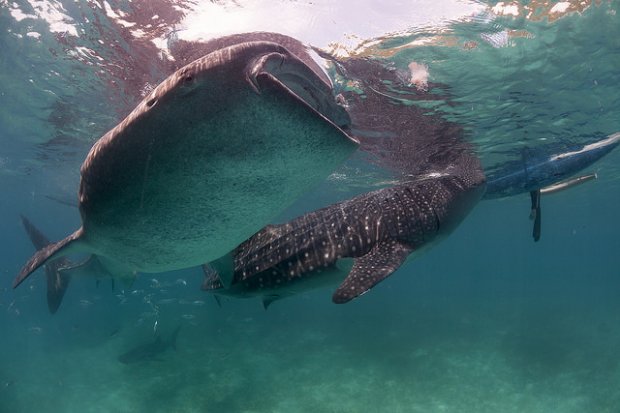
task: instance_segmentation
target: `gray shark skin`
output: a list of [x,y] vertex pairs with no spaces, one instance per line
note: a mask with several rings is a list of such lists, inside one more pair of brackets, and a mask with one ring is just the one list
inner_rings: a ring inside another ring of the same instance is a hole
[[157,336],[154,341],[146,344],[140,345],[119,356],[118,359],[122,364],[132,364],[159,360],[159,356],[170,349],[176,350],[176,345],[177,337],[181,327],[179,325],[171,335],[168,340],[163,340],[159,334]]
[[83,226],[66,238],[41,249],[27,262],[13,282],[14,289],[31,273],[49,260],[77,252],[93,253],[109,273],[130,278],[137,272],[160,272],[200,265],[224,255],[267,223],[288,206],[303,192],[326,177],[355,150],[358,143],[343,131],[348,127],[348,115],[335,99],[331,85],[296,55],[277,43],[253,40],[251,35],[239,38],[176,71],[156,88],[120,123],[95,143],[82,165],[78,200]]
[[304,215],[281,225],[267,226],[239,246],[230,254],[205,266],[204,289],[218,295],[240,297],[261,296],[265,306],[277,299],[315,288],[319,285],[341,283],[332,296],[334,303],[345,303],[365,293],[399,268],[411,254],[438,243],[458,225],[483,195],[485,178],[478,160],[471,152],[471,147],[464,139],[460,128],[415,106],[398,104],[401,98],[428,98],[427,94],[411,91],[408,95],[402,91],[397,92],[386,85],[398,85],[398,73],[372,60],[353,59],[336,63],[346,78],[357,79],[365,93],[343,92],[352,122],[351,131],[360,142],[360,150],[367,153],[371,161],[392,172],[396,185],[363,194]]

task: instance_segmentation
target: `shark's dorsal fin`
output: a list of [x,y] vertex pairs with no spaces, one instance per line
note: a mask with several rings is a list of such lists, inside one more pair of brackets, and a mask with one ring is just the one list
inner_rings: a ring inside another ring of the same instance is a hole
[[377,244],[365,255],[356,259],[352,269],[347,277],[334,293],[331,300],[336,304],[345,303],[358,296],[368,291],[378,283],[386,278],[399,268],[413,250],[413,249],[395,240],[387,240]]

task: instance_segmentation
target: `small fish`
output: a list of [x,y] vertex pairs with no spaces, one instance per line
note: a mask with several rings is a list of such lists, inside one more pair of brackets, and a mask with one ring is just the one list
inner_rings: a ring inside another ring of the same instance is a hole
[[177,327],[168,340],[163,340],[159,334],[153,342],[141,345],[139,345],[123,354],[118,357],[119,361],[124,364],[130,364],[134,363],[158,360],[159,356],[170,348],[176,349],[176,345],[177,337],[181,326]]

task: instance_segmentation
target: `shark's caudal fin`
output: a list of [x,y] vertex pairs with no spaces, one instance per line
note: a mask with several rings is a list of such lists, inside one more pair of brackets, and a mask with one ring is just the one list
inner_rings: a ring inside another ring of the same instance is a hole
[[73,248],[70,248],[79,240],[83,233],[83,229],[80,228],[72,234],[59,242],[52,243],[38,250],[24,266],[14,281],[12,287],[15,288],[21,284],[29,275],[49,260],[56,259],[71,253]]
[[34,225],[28,218],[23,215],[20,215],[21,220],[24,227],[32,243],[37,250],[41,249],[45,247],[51,243],[45,235],[39,230]]
[[51,314],[54,314],[58,309],[61,303],[70,282],[70,276],[67,274],[63,274],[62,269],[56,268],[53,272],[49,271],[46,273],[47,279],[47,298],[48,308]]
[[[68,286],[70,280],[70,276],[64,273],[59,266],[52,266],[46,269],[47,287],[47,300],[49,312],[53,314],[58,310]],[[33,225],[25,216],[21,215],[22,223],[28,235],[36,249],[41,249],[47,247],[50,243],[46,236]]]
[[395,240],[388,240],[375,245],[366,255],[355,259],[353,267],[351,271],[347,277],[334,293],[332,297],[332,301],[338,304],[345,303],[368,291],[378,283],[386,278],[400,267],[413,249]]

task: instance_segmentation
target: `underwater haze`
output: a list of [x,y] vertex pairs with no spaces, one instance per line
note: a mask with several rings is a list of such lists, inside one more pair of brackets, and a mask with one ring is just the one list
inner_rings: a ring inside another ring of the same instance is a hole
[[[437,98],[413,102],[401,98],[401,105],[418,105],[437,118],[460,125],[489,177],[526,154],[567,152],[620,132],[620,1],[496,2],[450,0],[378,1],[293,1],[277,0],[197,1],[0,0],[0,413],[183,412],[263,412],[620,413],[620,241],[620,150],[615,150],[582,172],[597,174],[598,179],[542,198],[542,237],[533,242],[529,194],[481,201],[453,233],[359,298],[339,306],[330,300],[336,285],[279,300],[265,309],[258,298],[220,300],[200,289],[204,275],[200,267],[159,274],[140,274],[132,285],[86,277],[73,279],[56,314],[47,311],[45,270],[40,269],[15,290],[10,285],[34,250],[19,217],[25,215],[51,240],[61,239],[80,225],[77,197],[81,164],[93,143],[128,114],[153,88],[183,63],[172,57],[178,45],[198,43],[224,35],[256,31],[280,32],[341,59],[374,59],[399,74],[403,85],[392,85],[395,96],[404,89],[425,92]],[[363,156],[354,156],[282,214],[279,222],[387,184],[391,176]],[[330,72],[337,87],[345,89],[352,84]]]

